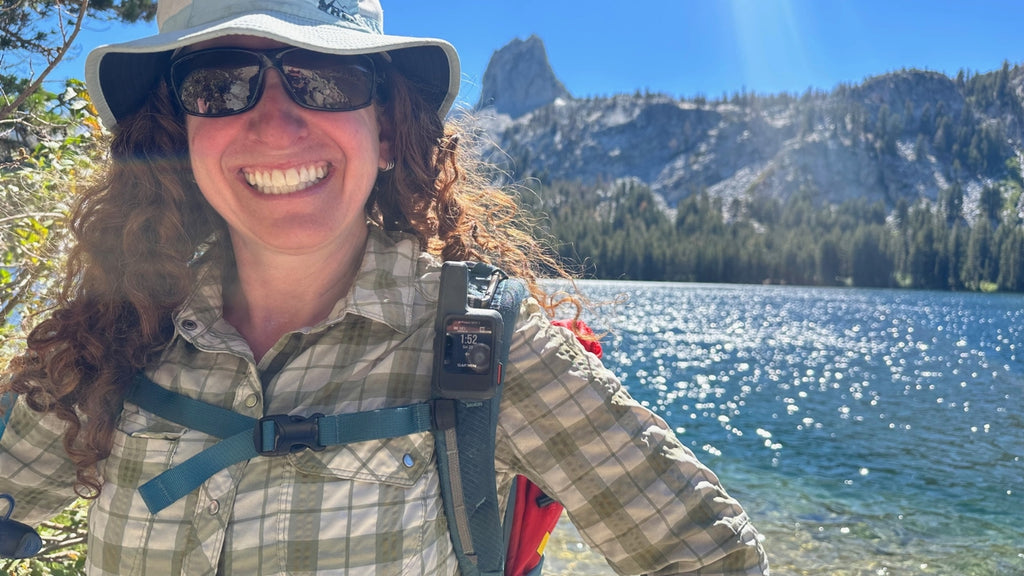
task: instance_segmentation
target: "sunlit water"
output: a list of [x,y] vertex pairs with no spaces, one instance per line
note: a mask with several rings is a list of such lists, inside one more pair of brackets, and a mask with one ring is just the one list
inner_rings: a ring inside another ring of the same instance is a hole
[[865,574],[1024,575],[1024,317],[1024,296],[902,291],[720,285],[587,282],[583,289],[597,301],[628,293],[630,299],[592,322],[613,332],[605,340],[605,362],[625,380],[635,398],[657,410],[676,430],[682,440],[719,474],[730,493],[743,502],[764,536],[775,574]]

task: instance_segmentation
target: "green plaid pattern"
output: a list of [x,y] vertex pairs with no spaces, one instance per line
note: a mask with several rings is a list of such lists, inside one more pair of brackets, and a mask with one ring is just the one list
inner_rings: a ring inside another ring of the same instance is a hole
[[[140,484],[212,445],[217,439],[164,420],[128,403],[123,411],[111,455],[103,464],[104,489],[90,511],[88,562],[90,575],[339,574],[450,575],[458,572],[442,507],[430,433],[273,457],[260,457],[227,468],[154,517],[137,494]],[[564,329],[551,326],[537,302],[526,301],[512,346],[498,433],[497,454],[500,482],[507,487],[514,473],[525,473],[564,505],[583,536],[619,573],[698,574],[767,574],[767,562],[757,534],[740,505],[725,493],[714,474],[674,437],[665,422],[633,400],[614,377]],[[175,319],[177,334],[148,376],[168,389],[256,418],[268,414],[333,414],[404,405],[429,399],[434,317],[439,278],[437,261],[420,253],[414,239],[372,230],[356,286],[323,323],[285,336],[258,364],[237,332],[221,318],[220,278],[213,268],[204,271],[191,298]],[[0,489],[18,499],[17,518],[37,525],[71,501],[74,473],[61,448],[59,423],[17,405],[0,444]]]

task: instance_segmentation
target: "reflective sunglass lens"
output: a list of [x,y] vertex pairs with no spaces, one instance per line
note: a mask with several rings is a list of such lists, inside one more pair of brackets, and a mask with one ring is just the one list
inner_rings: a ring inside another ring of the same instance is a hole
[[261,68],[258,55],[239,52],[218,52],[208,54],[198,53],[192,58],[187,57],[177,61],[172,69],[172,79],[179,101],[186,111],[192,114],[204,116],[217,116],[234,114],[245,110],[253,104],[258,89],[257,80]]
[[368,59],[343,58],[304,51],[285,54],[282,63],[288,85],[297,102],[306,107],[323,110],[354,110],[368,105],[372,101],[374,74]]
[[261,52],[238,49],[215,49],[188,54],[171,64],[171,83],[176,97],[187,113],[199,116],[226,116],[246,111],[254,105],[261,91],[261,72],[271,65],[281,73],[287,90],[294,101],[305,108],[326,111],[351,111],[368,106],[373,99],[375,76],[372,59],[365,56],[337,56],[291,48],[282,50]]

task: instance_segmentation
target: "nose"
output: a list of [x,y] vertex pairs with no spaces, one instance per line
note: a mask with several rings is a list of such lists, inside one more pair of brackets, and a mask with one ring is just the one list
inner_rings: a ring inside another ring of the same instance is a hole
[[308,127],[305,120],[304,109],[293,102],[283,82],[283,78],[277,70],[270,69],[265,72],[263,79],[264,85],[260,99],[248,114],[250,130],[258,140],[279,144],[287,144],[303,137],[306,133]]

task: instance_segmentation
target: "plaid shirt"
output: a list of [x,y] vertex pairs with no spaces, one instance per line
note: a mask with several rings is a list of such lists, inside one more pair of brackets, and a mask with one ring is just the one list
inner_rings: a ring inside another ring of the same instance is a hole
[[[150,515],[137,490],[142,483],[216,443],[216,439],[126,404],[116,430],[111,456],[103,463],[104,488],[90,510],[88,560],[91,575],[454,574],[458,572],[442,507],[430,432],[274,457],[259,457],[227,468],[157,515]],[[517,473],[526,474],[563,505],[584,539],[620,573],[767,574],[767,561],[754,529],[740,505],[726,494],[715,475],[676,439],[665,422],[632,399],[616,378],[565,329],[552,326],[536,302],[528,299],[521,313],[511,350],[497,436],[497,466],[503,486]],[[168,389],[256,418],[268,414],[334,414],[405,405],[429,399],[434,315],[439,284],[438,262],[419,252],[415,240],[373,230],[355,286],[322,324],[286,335],[257,363],[240,335],[221,317],[221,283],[213,266],[203,272],[193,294],[175,319],[176,335],[148,376]],[[61,447],[61,425],[17,405],[0,444],[0,490],[17,498],[16,517],[33,524],[45,520],[71,501],[74,472]]]

